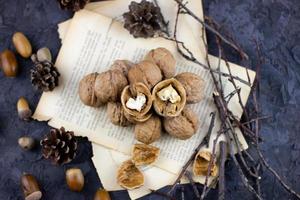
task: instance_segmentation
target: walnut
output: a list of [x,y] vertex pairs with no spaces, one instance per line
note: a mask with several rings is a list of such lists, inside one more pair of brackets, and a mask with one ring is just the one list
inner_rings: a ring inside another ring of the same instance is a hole
[[144,183],[144,177],[142,173],[131,160],[129,160],[122,163],[117,172],[117,181],[119,185],[126,189],[134,189],[139,187],[143,185]]
[[149,112],[152,106],[152,97],[149,89],[142,83],[134,83],[136,84],[129,85],[125,87],[122,93],[121,98],[121,102],[124,110],[135,119],[144,119],[145,117]]
[[125,112],[123,108],[121,103],[117,102],[109,102],[107,106],[107,113],[110,120],[113,124],[121,126],[127,126],[131,124],[125,116]]
[[175,78],[182,84],[185,89],[187,98],[187,103],[197,103],[201,101],[203,99],[204,95],[205,83],[203,79],[196,74],[188,72],[177,74]]
[[147,121],[152,116],[152,112],[148,112],[148,113],[142,116],[135,116],[131,115],[125,111],[124,114],[128,121],[131,123],[135,124]]
[[173,117],[178,116],[184,107],[186,103],[186,94],[184,89],[180,82],[173,78],[159,82],[155,87],[154,86],[152,93],[154,109],[155,109],[156,113],[164,117]]
[[[199,151],[195,158],[193,166],[193,171],[195,176],[206,176],[208,171],[209,164],[212,158],[212,156],[210,152],[208,151]],[[218,167],[215,161],[214,163],[212,163],[211,169],[210,176],[217,176],[218,172]]]
[[152,50],[145,56],[145,60],[147,60],[155,63],[160,69],[162,73],[164,79],[166,79],[174,77],[176,70],[176,61],[174,57],[170,51],[165,48],[158,48]]
[[124,87],[128,85],[128,83],[127,79],[121,71],[117,70],[108,70],[108,71],[100,73],[97,77],[95,83],[95,88],[94,86],[95,93],[99,100],[104,104],[108,102],[116,102],[120,97],[121,93],[124,88]]
[[134,129],[135,135],[135,137],[138,141],[143,143],[148,144],[152,143],[160,138],[162,129],[161,124],[161,120],[158,116],[154,115],[148,119],[148,120],[142,123],[137,123],[135,126],[135,131]]
[[78,91],[81,101],[86,105],[94,107],[98,107],[102,105],[103,104],[101,100],[95,95],[95,91],[94,90],[96,77],[98,76],[98,73],[92,73],[87,75],[80,81],[79,86],[79,91]]
[[182,111],[179,116],[171,118],[172,117],[164,118],[163,121],[163,125],[167,133],[168,133],[173,136],[183,140],[190,138],[191,136],[195,134],[198,128],[198,123],[199,125],[197,114],[192,111],[189,107],[185,107]]
[[160,68],[155,64],[149,61],[143,61],[135,65],[131,68],[130,69],[128,73],[128,79],[131,85],[138,82],[141,82],[145,84],[149,89],[150,90],[160,81],[162,80],[162,76]]
[[159,148],[150,145],[144,144],[135,144],[133,149],[132,158],[133,162],[138,166],[143,165],[148,165],[154,163],[157,159],[160,151]]
[[113,70],[120,70],[126,77],[128,76],[128,72],[130,68],[135,64],[130,61],[126,60],[115,60],[113,64],[111,65],[110,69]]

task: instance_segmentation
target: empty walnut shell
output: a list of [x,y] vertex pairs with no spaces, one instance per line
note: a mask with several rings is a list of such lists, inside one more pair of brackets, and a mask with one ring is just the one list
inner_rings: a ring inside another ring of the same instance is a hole
[[[124,109],[128,114],[138,119],[139,118],[143,118],[150,110],[152,106],[152,98],[150,90],[142,83],[136,83],[129,86],[129,85],[125,87],[122,93],[121,98],[121,102]],[[146,100],[143,106],[140,111],[133,109],[128,108],[128,106],[126,105],[130,98],[131,99],[135,99],[135,101],[137,101],[136,98],[140,95],[144,95],[146,98]]]
[[144,177],[142,173],[131,160],[129,160],[122,163],[117,172],[117,181],[119,185],[126,189],[134,189],[139,187],[143,185],[144,183]]
[[95,81],[98,74],[99,73],[92,73],[87,75],[80,81],[79,86],[79,96],[82,102],[86,105],[94,107],[98,107],[102,105],[103,103],[95,94],[94,88],[95,86]]
[[[186,102],[186,94],[185,90],[181,84],[180,82],[173,78],[159,82],[155,87],[154,86],[152,93],[153,101],[153,105],[156,112],[158,114],[164,117],[173,117],[178,116],[185,106]],[[167,100],[163,100],[158,96],[159,92],[166,88],[171,86],[175,90],[180,99],[179,101],[172,103],[171,101]]]
[[111,65],[110,69],[113,70],[118,70],[122,72],[126,77],[128,76],[128,72],[130,68],[135,64],[130,61],[126,60],[117,60]]
[[155,64],[153,62],[147,61],[143,61],[135,65],[129,70],[128,75],[128,79],[131,85],[132,84],[140,82],[144,83],[149,89],[150,90],[159,82],[162,80],[162,76],[160,68]]
[[133,148],[132,159],[136,166],[144,165],[148,165],[154,163],[157,159],[160,151],[159,148],[150,145],[144,144],[135,144]]
[[[195,158],[193,165],[193,172],[195,176],[206,176],[208,171],[209,164],[212,158],[212,154],[208,151],[199,151]],[[211,169],[210,176],[217,176],[218,172],[218,167],[216,163],[212,163]]]
[[205,83],[203,79],[196,74],[188,72],[177,74],[175,78],[182,84],[185,89],[187,98],[186,99],[187,103],[197,103],[201,101],[203,99],[204,95]]
[[147,60],[155,63],[160,69],[162,73],[164,79],[173,78],[176,72],[176,61],[174,57],[170,51],[165,48],[158,48],[152,50],[145,56],[145,60]]
[[113,124],[121,126],[126,126],[130,125],[130,123],[126,117],[125,118],[125,112],[121,103],[117,102],[109,102],[107,106],[107,113],[110,120]]
[[153,115],[146,121],[141,123],[137,123],[135,126],[135,131],[134,129],[135,134],[135,138],[140,142],[147,144],[151,144],[152,143],[160,138],[162,129],[161,124],[161,120],[158,116],[154,115]]
[[192,111],[189,107],[185,107],[182,111],[179,116],[171,118],[164,118],[163,121],[163,125],[167,133],[177,138],[184,140],[189,138],[195,134],[198,128],[198,118],[195,112]]
[[117,70],[108,70],[108,71],[100,73],[96,78],[94,87],[95,93],[99,100],[104,104],[108,102],[115,102],[119,100],[121,93],[125,86],[129,85],[128,84],[127,78],[125,76],[121,71]]

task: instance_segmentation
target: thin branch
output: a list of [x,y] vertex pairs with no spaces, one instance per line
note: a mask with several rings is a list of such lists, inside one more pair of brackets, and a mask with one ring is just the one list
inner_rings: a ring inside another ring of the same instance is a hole
[[220,163],[219,178],[218,195],[218,200],[224,200],[225,198],[225,162],[227,158],[227,143],[225,141],[221,141],[219,145],[220,147]]

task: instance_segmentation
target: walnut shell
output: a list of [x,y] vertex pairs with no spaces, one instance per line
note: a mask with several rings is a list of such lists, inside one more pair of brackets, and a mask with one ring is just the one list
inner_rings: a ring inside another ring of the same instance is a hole
[[97,77],[95,83],[95,88],[94,86],[95,93],[98,98],[102,103],[102,104],[106,104],[108,102],[115,102],[119,100],[121,93],[124,88],[124,87],[128,85],[128,83],[127,79],[121,71],[117,70],[108,70],[108,71],[100,73]]
[[176,61],[174,57],[170,51],[165,48],[158,48],[152,50],[145,56],[145,60],[147,60],[155,63],[160,69],[162,73],[163,77],[163,79],[173,78],[176,72]]
[[196,74],[188,72],[177,74],[175,78],[182,84],[185,89],[187,98],[187,103],[197,103],[201,101],[203,99],[204,95],[205,83],[203,79],[199,76]]
[[79,91],[78,89],[79,96],[82,102],[86,105],[94,107],[98,107],[102,105],[102,101],[95,95],[95,91],[94,90],[96,77],[98,76],[98,73],[92,73],[87,75],[80,81],[79,86]]
[[144,183],[144,177],[142,173],[131,160],[129,160],[122,163],[117,172],[117,181],[119,185],[126,189],[134,189],[139,187],[143,185]]
[[[136,118],[143,118],[150,110],[152,106],[152,102],[153,102],[150,90],[142,83],[134,83],[136,84],[129,85],[124,88],[122,92],[121,98],[121,102],[125,112],[132,116]],[[126,104],[130,98],[135,99],[139,95],[143,95],[146,97],[146,101],[140,111],[128,108]]]
[[122,72],[126,77],[128,76],[128,72],[131,67],[134,66],[134,62],[133,64],[131,61],[127,60],[115,60],[113,64],[111,65],[110,69],[113,70],[118,70]]
[[135,138],[140,142],[147,144],[150,144],[159,139],[161,135],[162,128],[161,124],[161,120],[158,116],[154,115],[148,119],[148,120],[142,123],[137,123],[135,126],[135,131],[134,129],[135,134]]
[[148,113],[142,116],[135,116],[128,114],[130,113],[124,112],[125,117],[126,117],[129,122],[135,124],[144,122],[148,120],[152,116],[152,112],[148,112]]
[[[196,156],[193,165],[193,172],[195,176],[206,176],[207,174],[210,161],[212,158],[212,154],[208,151],[199,151]],[[210,176],[217,176],[218,172],[218,167],[215,161],[212,165],[211,169]]]
[[160,81],[162,80],[162,76],[160,68],[155,64],[153,62],[147,61],[143,61],[135,65],[129,70],[128,75],[128,79],[131,85],[132,84],[139,82],[141,82],[145,84],[149,89],[150,90]]
[[121,103],[117,102],[109,102],[107,105],[107,113],[110,120],[113,124],[121,126],[127,126],[131,124],[125,116],[125,112]]
[[132,159],[136,166],[144,165],[148,165],[154,163],[157,159],[160,151],[159,148],[156,147],[151,145],[143,144],[135,144],[133,148],[132,157]]
[[177,138],[184,140],[189,138],[195,134],[198,128],[199,123],[198,120],[197,114],[190,109],[189,107],[185,107],[182,111],[179,116],[171,118],[172,117],[164,118],[163,121],[163,125],[167,133]]
[[[152,92],[153,104],[155,110],[158,115],[165,117],[174,117],[178,116],[185,106],[186,102],[186,94],[184,89],[180,82],[173,78],[159,82],[155,87],[154,87]],[[166,101],[162,100],[158,95],[160,91],[161,91],[165,88],[169,87],[171,86],[176,91],[180,98],[181,99],[177,102],[173,103],[168,100]]]

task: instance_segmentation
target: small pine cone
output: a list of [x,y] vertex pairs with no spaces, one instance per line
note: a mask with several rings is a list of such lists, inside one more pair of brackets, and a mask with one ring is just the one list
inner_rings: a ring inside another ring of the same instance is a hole
[[143,0],[139,3],[133,1],[129,6],[129,12],[124,13],[123,15],[125,22],[124,27],[135,37],[141,37],[145,38],[152,37],[158,32],[161,31],[164,25],[163,18],[160,8],[156,6],[151,2],[145,1],[147,0]]
[[62,9],[66,10],[77,11],[84,8],[86,4],[90,2],[90,0],[58,0],[59,4],[61,8]]
[[68,163],[74,159],[76,155],[77,146],[77,142],[75,138],[74,133],[70,131],[66,131],[62,126],[60,129],[51,129],[50,132],[40,143],[42,147],[42,153],[44,157],[44,158],[52,160],[53,163],[60,165],[67,163]]
[[31,68],[31,82],[34,87],[38,90],[41,90],[45,92],[50,91],[51,91],[57,86],[58,86],[59,81],[59,77],[60,75],[57,69],[51,62],[45,61],[40,62],[36,61],[35,63],[34,61],[34,66],[32,70]]

